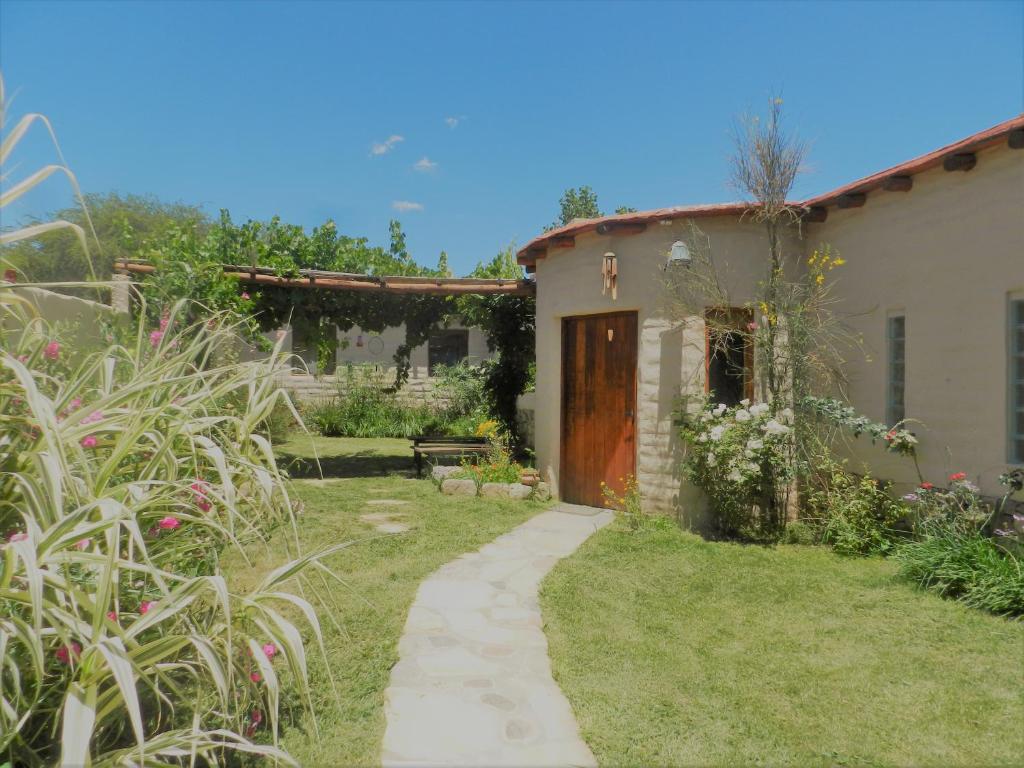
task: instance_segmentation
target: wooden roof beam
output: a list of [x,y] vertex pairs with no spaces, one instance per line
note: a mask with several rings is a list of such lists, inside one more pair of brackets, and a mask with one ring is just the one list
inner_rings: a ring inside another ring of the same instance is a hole
[[851,192],[839,196],[837,200],[837,204],[839,208],[844,209],[858,208],[865,205],[867,197],[866,193]]
[[962,152],[955,153],[944,158],[943,163],[943,168],[948,172],[961,171],[965,172],[969,171],[975,167],[977,162],[977,155],[973,152]]
[[807,209],[806,210],[802,217],[802,221],[809,223],[820,223],[826,221],[829,212],[825,206],[814,206]]
[[648,224],[641,222],[631,222],[609,221],[598,224],[596,228],[597,235],[633,235],[643,233],[646,229]]
[[908,175],[895,175],[887,178],[882,185],[883,189],[887,191],[898,192],[910,192],[913,186],[913,177]]
[[1024,128],[1018,128],[1010,132],[1008,136],[1008,146],[1012,149],[1024,149]]

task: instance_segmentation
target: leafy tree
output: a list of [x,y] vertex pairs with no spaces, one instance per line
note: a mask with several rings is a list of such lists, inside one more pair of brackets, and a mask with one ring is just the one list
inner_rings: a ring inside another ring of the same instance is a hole
[[[487,335],[489,349],[497,352],[497,359],[486,370],[486,390],[489,409],[518,445],[517,401],[531,379],[531,371],[535,358],[535,298],[530,296],[496,295],[467,295],[458,300],[458,312],[467,324],[481,327]],[[517,263],[514,248],[510,246],[497,254],[490,262],[477,264],[472,277],[519,279],[523,277],[522,267]]]
[[[80,240],[71,229],[50,231],[30,240],[22,241],[4,249],[3,259],[23,273],[27,280],[39,282],[68,282],[89,280],[89,257],[99,280],[109,278],[115,259],[138,258],[151,240],[165,236],[175,229],[193,230],[201,233],[211,226],[208,217],[198,206],[163,202],[153,197],[111,193],[106,195],[88,194],[84,197],[98,240],[98,248],[92,248],[88,257],[83,250]],[[82,208],[76,206],[55,212],[46,219],[62,219],[80,225],[88,231]]]
[[626,206],[620,206],[615,210],[615,214],[620,215],[630,213],[635,213],[638,209],[632,207]]
[[603,215],[599,208],[596,193],[588,186],[567,189],[560,200],[560,216],[548,229],[552,229],[567,225],[575,219],[581,218],[585,219],[601,217]]

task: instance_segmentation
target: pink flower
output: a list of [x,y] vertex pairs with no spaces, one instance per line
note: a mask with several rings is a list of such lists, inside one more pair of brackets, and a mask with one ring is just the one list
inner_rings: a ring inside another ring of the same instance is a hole
[[91,413],[86,417],[81,420],[81,423],[84,424],[96,423],[103,420],[104,416],[104,412],[97,410]]
[[949,481],[954,482],[962,481],[966,479],[967,475],[963,472],[957,472],[949,475]]
[[154,348],[159,345],[164,335],[164,332],[160,330],[155,330],[150,333],[149,338],[151,344]]
[[243,292],[240,297],[244,300],[249,300],[250,296],[247,292]]
[[209,501],[204,498],[200,498],[202,499],[198,499],[196,503],[198,508],[205,513],[205,512],[209,512],[212,506],[210,501]]
[[69,645],[65,645],[59,648],[55,652],[56,659],[64,664],[69,664],[70,660],[73,659],[77,660],[81,652],[81,646],[78,642],[73,642]]
[[277,647],[272,643],[267,643],[262,646],[263,652],[268,659],[272,658],[277,652]]
[[112,610],[106,613],[106,617],[112,622],[116,623],[118,619],[117,614],[115,611]]
[[260,710],[253,710],[250,714],[250,724],[246,729],[246,736],[250,737],[253,736],[259,725],[262,721],[262,714]]
[[15,543],[13,542],[23,541],[28,539],[28,534],[24,532],[15,532],[8,537],[8,542]]
[[140,604],[139,609],[140,616],[147,613],[154,607],[155,603],[154,601],[145,601]]
[[176,517],[170,516],[166,516],[159,520],[158,524],[159,528],[166,530],[172,530],[178,528],[181,523]]
[[61,346],[58,342],[52,341],[45,347],[44,354],[48,359],[55,360],[59,357]]
[[751,322],[747,324],[747,327],[748,331],[752,332],[756,331],[758,326],[756,322]]
[[198,479],[190,485],[190,489],[198,496],[205,496],[208,488],[208,482]]
[[166,331],[169,324],[169,317],[165,316],[161,318],[159,325],[159,329],[161,332]]
[[935,486],[930,482],[926,481],[921,483],[919,487],[922,489],[926,490],[930,490]]
[[82,403],[81,398],[77,397],[69,402],[68,409],[73,410],[81,407]]
[[254,682],[259,682],[262,680],[261,675],[257,672],[253,671],[255,672],[250,673],[250,679]]
[[88,538],[84,538],[76,542],[74,546],[77,550],[82,551],[88,548],[92,540]]
[[26,354],[22,354],[17,357],[17,359],[20,363],[24,363],[28,361],[28,355]]
[[95,448],[97,445],[97,441],[96,437],[92,435],[89,435],[82,439],[81,443],[82,447],[89,448]]

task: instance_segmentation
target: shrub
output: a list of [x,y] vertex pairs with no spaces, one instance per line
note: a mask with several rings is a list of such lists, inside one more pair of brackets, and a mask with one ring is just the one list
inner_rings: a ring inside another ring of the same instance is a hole
[[485,483],[519,483],[522,477],[523,467],[512,459],[508,436],[488,426],[495,423],[487,421],[477,427],[476,434],[489,436],[491,449],[483,460],[475,464],[468,458],[464,458],[461,463],[461,469],[453,477],[473,479],[478,487]]
[[896,526],[906,513],[904,507],[889,496],[869,474],[859,478],[846,470],[845,465],[825,457],[817,469],[816,478],[818,486],[807,494],[807,503],[820,529],[821,542],[831,545],[837,552],[847,555],[866,555],[885,554],[891,551],[901,534]]
[[634,532],[640,529],[644,518],[642,510],[642,498],[637,479],[632,474],[622,479],[623,486],[623,494],[619,494],[602,481],[601,490],[607,507],[616,511],[623,517],[629,530]]
[[919,540],[909,541],[899,547],[895,556],[900,566],[900,575],[942,596],[958,599],[973,607],[1004,615],[1024,615],[1024,571],[1020,560],[998,546],[996,542],[974,530],[966,530],[954,523],[938,520],[934,520],[924,525],[924,536]]
[[749,399],[730,409],[723,404],[713,406],[707,402],[696,416],[684,418],[680,433],[687,446],[683,469],[687,477],[707,494],[719,533],[726,536],[760,540],[776,538],[784,526],[784,499],[775,497],[779,489],[785,489],[794,476],[792,457],[792,428],[793,413],[788,407],[777,410],[768,404],[751,404]]
[[[293,507],[267,439],[260,434],[268,417],[288,397],[273,384],[282,367],[279,354],[264,363],[227,363],[221,352],[236,342],[227,318],[218,315],[190,329],[178,329],[175,310],[156,328],[138,324],[132,344],[112,344],[95,353],[80,352],[74,357],[43,319],[29,316],[12,292],[0,287],[0,531],[5,537],[0,553],[0,760],[19,765],[175,764],[191,754],[202,764],[223,763],[229,752],[265,754],[290,762],[278,745],[281,696],[293,697],[312,710],[306,667],[307,641],[321,635],[311,604],[285,586],[314,560],[310,555],[271,571],[252,590],[234,593],[219,573],[220,552],[265,540],[272,530],[288,531],[294,522]],[[298,609],[311,628],[303,633],[281,608]]]

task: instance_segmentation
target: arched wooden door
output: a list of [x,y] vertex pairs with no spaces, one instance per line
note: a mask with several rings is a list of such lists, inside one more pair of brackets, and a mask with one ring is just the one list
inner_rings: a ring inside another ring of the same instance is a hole
[[602,481],[621,494],[623,487],[622,479],[635,472],[636,442],[636,392],[638,340],[636,311],[563,318],[562,326],[562,395],[559,494],[563,501],[600,507],[604,505],[601,488]]

